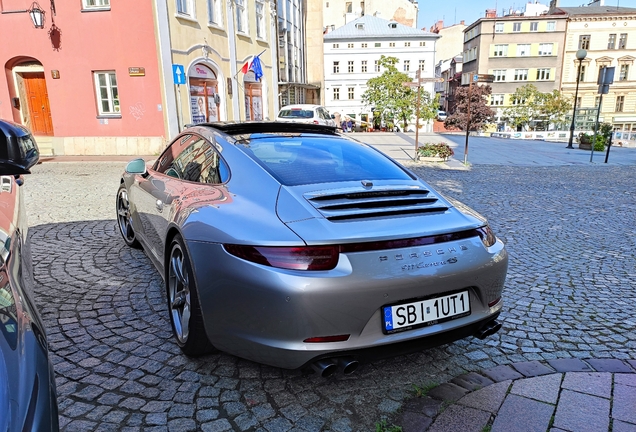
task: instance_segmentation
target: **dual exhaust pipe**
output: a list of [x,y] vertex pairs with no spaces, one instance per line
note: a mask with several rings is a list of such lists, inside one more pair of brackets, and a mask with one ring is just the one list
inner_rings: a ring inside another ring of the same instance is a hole
[[326,378],[333,376],[338,370],[342,371],[345,376],[353,373],[358,368],[359,364],[358,360],[350,357],[339,357],[332,359],[325,359],[319,360],[311,364],[313,370],[317,372],[321,377]]
[[492,320],[487,323],[476,332],[474,336],[481,340],[482,340],[500,330],[502,326],[501,323],[496,320]]

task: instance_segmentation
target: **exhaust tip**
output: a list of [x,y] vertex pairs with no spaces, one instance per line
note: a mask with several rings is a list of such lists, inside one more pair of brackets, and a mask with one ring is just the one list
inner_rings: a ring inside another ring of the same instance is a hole
[[319,360],[311,364],[312,368],[318,373],[319,373],[321,377],[326,378],[330,377],[334,375],[338,369],[337,364],[333,360],[327,359],[322,359],[324,360]]
[[493,320],[487,323],[474,334],[474,336],[481,340],[482,340],[500,330],[502,326],[501,323],[496,320]]
[[339,367],[342,371],[344,375],[348,375],[351,374],[356,371],[359,365],[359,364],[358,360],[352,358],[342,357],[343,358],[338,358],[338,365]]

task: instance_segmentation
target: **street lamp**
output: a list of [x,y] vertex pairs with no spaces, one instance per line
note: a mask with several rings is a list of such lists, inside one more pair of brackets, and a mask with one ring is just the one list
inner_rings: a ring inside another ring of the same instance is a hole
[[29,14],[36,29],[43,29],[44,27],[45,12],[42,9],[37,2],[33,2],[31,6],[27,11]]
[[574,100],[572,117],[572,121],[570,127],[570,133],[568,145],[566,148],[571,149],[573,148],[572,144],[573,140],[573,136],[575,127],[575,121],[577,101],[579,85],[581,70],[581,64],[583,60],[587,56],[587,51],[584,49],[579,49],[576,53],[576,57],[579,61],[578,69],[576,79],[576,84]]

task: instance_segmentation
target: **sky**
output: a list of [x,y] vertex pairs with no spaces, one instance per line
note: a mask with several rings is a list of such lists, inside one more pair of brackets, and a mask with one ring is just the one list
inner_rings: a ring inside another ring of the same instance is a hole
[[[418,28],[429,30],[433,24],[439,20],[444,20],[444,25],[449,26],[464,20],[466,25],[469,25],[478,19],[484,17],[486,9],[497,9],[498,15],[502,16],[502,10],[517,9],[525,7],[528,1],[522,0],[453,0],[449,1],[429,0],[419,0]],[[636,8],[636,0],[605,0],[605,6],[612,6],[631,7]],[[588,4],[590,0],[560,0],[559,5],[566,7],[580,6]],[[549,5],[550,0],[539,0],[541,4]]]

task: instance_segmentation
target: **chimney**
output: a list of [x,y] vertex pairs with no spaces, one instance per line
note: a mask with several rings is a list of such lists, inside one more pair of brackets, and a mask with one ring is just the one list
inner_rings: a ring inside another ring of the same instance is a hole
[[485,17],[488,18],[496,18],[496,9],[487,9],[485,13]]
[[460,25],[465,25],[465,21],[463,20],[461,20],[460,23]]

